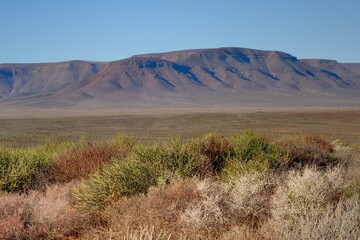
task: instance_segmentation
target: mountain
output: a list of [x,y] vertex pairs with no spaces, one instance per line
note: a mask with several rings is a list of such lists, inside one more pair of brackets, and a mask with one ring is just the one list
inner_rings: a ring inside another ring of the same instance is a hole
[[98,62],[74,61],[55,63],[27,64],[0,64],[0,106],[64,107],[128,108],[169,107],[237,107],[266,106],[360,106],[360,64],[351,64],[339,63],[334,60],[310,59],[299,59],[289,54],[278,51],[268,51],[240,48],[220,48],[211,49],[188,50],[164,53],[136,55],[126,59],[110,62]]

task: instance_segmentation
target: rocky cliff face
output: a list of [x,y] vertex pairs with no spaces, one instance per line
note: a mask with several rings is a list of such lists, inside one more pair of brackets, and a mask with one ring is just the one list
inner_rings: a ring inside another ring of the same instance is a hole
[[165,53],[137,55],[127,59],[107,63],[78,61],[55,63],[31,64],[0,64],[0,104],[48,107],[92,106],[103,107],[158,107],[162,106],[173,107],[210,107],[259,106],[263,105],[270,106],[348,105],[355,105],[360,103],[360,64],[342,64],[332,60],[309,59],[301,60],[284,52],[272,51],[264,51],[240,48],[222,48],[216,49],[189,50]]

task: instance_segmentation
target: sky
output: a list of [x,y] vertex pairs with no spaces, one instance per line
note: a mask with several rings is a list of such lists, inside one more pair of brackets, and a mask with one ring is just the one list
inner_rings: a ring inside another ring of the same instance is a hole
[[242,47],[255,49],[284,51],[299,58],[311,58],[334,59],[340,62],[360,62],[360,0],[135,0],[0,0],[0,63],[22,63],[55,62],[72,60],[112,61],[126,58],[135,54],[163,52],[188,49],[230,47]]

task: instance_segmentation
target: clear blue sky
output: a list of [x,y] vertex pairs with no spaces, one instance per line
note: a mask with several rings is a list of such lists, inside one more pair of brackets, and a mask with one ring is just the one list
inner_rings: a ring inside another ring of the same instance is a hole
[[199,48],[243,47],[267,50],[279,50],[287,52],[299,58],[317,58],[336,59],[341,62],[360,62],[360,0],[354,0],[56,0],[0,0],[0,63],[19,62],[51,62],[77,59],[86,60],[108,61],[126,58],[135,54]]

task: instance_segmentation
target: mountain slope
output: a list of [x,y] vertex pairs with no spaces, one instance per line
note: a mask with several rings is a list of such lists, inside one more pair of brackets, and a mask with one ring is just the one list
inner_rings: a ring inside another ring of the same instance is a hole
[[220,48],[212,49],[189,50],[165,53],[137,55],[127,59],[107,63],[78,61],[55,63],[31,64],[0,64],[0,104],[21,105],[44,107],[160,107],[200,107],[271,106],[301,106],[360,105],[360,64],[342,64],[332,60],[309,59],[299,60],[295,57],[283,52],[275,51],[265,51],[241,48]]

